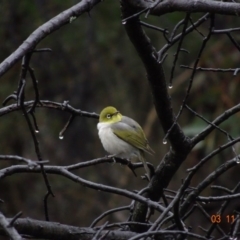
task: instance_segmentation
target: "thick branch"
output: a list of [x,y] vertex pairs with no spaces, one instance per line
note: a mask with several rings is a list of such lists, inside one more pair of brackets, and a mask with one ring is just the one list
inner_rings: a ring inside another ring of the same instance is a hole
[[4,215],[0,212],[0,229],[2,228],[4,233],[8,235],[11,239],[15,240],[19,240],[23,239],[21,237],[14,227],[9,224],[10,221],[7,220]]
[[[128,20],[124,25],[127,33],[127,34],[137,51],[143,63],[147,73],[147,77],[150,85],[156,110],[162,126],[165,133],[169,130],[174,123],[175,116],[174,115],[172,109],[170,97],[167,88],[164,73],[161,62],[159,64],[157,53],[150,40],[145,33],[142,28],[138,18]],[[188,148],[190,144],[178,124],[175,124],[170,134],[169,135],[169,139],[174,150],[175,151],[180,151],[184,152],[186,148]],[[127,1],[122,1],[122,9],[123,19],[133,15],[134,13],[127,3]]]
[[128,0],[129,4],[134,8],[139,10],[140,11],[144,9],[151,9],[149,14],[156,15],[160,15],[176,11],[193,13],[196,12],[206,12],[218,14],[239,16],[240,14],[240,3],[227,2],[211,0],[171,0],[162,1],[153,8],[151,8],[155,5],[154,1],[137,0],[139,1],[133,0]]
[[[93,238],[97,231],[92,228],[83,228],[66,225],[55,222],[48,222],[30,219],[31,218],[20,218],[15,221],[14,226],[20,234],[25,235],[31,236],[43,239],[52,239],[73,240],[77,240],[82,239],[89,240]],[[110,239],[129,239],[137,234],[132,232],[126,231],[121,231],[117,230],[115,231],[111,231],[103,238],[107,240]],[[103,236],[109,230],[105,230],[101,232],[100,236]],[[4,234],[3,229],[2,231],[0,227],[0,235]],[[10,221],[12,220],[8,219]]]
[[[143,195],[157,202],[161,196],[163,188],[166,188],[175,173],[191,149],[191,142],[183,133],[179,125],[174,123],[175,117],[172,110],[170,97],[168,93],[164,74],[161,62],[158,61],[158,56],[155,49],[151,44],[150,40],[142,29],[138,18],[133,18],[126,21],[124,25],[127,33],[130,39],[137,51],[143,63],[146,70],[149,83],[151,89],[156,110],[163,129],[165,133],[174,125],[169,135],[168,139],[173,149],[167,154],[157,168],[155,174],[151,180],[148,191]],[[133,221],[141,222],[145,222],[147,207],[138,203],[135,208],[133,215]],[[133,16],[134,12],[126,0],[122,0],[122,14],[124,19]],[[146,229],[140,228],[134,228],[134,231],[143,231]]]
[[14,52],[8,57],[0,64],[0,76],[1,76],[5,73],[19,60],[28,52],[32,51],[39,42],[47,36],[61,27],[66,24],[71,23],[71,18],[74,17],[78,17],[85,12],[89,12],[93,6],[102,1],[100,0],[82,0],[81,2],[66,10],[50,20],[35,30],[18,48],[15,52]]

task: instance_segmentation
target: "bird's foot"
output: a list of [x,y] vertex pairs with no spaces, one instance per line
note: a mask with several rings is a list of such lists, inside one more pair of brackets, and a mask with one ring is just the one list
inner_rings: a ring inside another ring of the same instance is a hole
[[118,155],[117,154],[114,154],[110,155],[106,155],[105,157],[109,159],[112,159],[113,160],[113,164],[116,163],[116,159],[114,158]]

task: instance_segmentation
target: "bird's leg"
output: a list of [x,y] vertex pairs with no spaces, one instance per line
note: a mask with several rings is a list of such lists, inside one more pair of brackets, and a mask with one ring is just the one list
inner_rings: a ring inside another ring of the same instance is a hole
[[112,156],[113,162],[114,165],[116,163],[116,159],[113,157]]
[[126,159],[128,162],[127,166],[129,167],[130,166],[132,162],[131,163],[131,159],[127,158]]
[[112,159],[113,160],[113,164],[116,163],[116,159],[114,158],[118,155],[117,154],[113,154],[111,155],[106,155],[105,158]]
[[117,157],[115,156],[118,154],[114,154],[110,155],[105,155],[105,157],[110,159],[111,158]]

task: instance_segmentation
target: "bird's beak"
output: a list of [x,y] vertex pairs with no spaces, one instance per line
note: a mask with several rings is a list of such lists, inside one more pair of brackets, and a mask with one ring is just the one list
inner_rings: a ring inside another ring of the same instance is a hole
[[117,111],[113,114],[111,115],[116,115],[121,112]]

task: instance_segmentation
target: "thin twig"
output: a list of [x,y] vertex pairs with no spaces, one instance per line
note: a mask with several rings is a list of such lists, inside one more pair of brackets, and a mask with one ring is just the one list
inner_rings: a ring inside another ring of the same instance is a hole
[[142,21],[139,22],[141,25],[154,30],[166,33],[168,33],[168,30],[166,29],[160,28],[150,24],[146,23]]
[[192,86],[196,70],[195,70],[197,66],[203,51],[207,43],[211,36],[211,32],[214,26],[214,15],[212,14],[211,16],[210,27],[208,35],[203,40],[202,45],[199,52],[196,60],[194,64],[193,70],[191,75],[188,87],[185,97],[182,102],[182,104],[176,117],[174,122],[170,128],[167,132],[164,138],[163,137],[163,141],[167,141],[166,140],[174,127],[176,125],[179,118],[181,114],[189,96]]
[[102,219],[108,215],[112,214],[113,213],[125,210],[129,210],[130,209],[130,205],[126,206],[125,206],[112,209],[107,211],[103,213],[93,221],[89,227],[91,228],[95,227],[96,224]]
[[[221,199],[226,200],[221,206],[217,213],[218,214],[221,216],[224,212],[229,204],[231,199],[234,199],[236,195],[239,196],[236,198],[239,198],[240,196],[240,194],[234,194],[235,193],[239,191],[240,186],[240,182],[238,182],[238,183],[233,190],[232,190],[230,195],[226,196],[220,196],[217,198],[223,198]],[[208,233],[207,231],[206,237],[209,237],[212,233],[214,230],[216,226],[216,224],[212,224],[209,228]]]
[[[230,68],[226,69],[220,68],[209,68],[197,67],[196,70],[199,71],[204,71],[208,72],[206,71],[215,72],[224,72],[222,73],[227,72],[235,72],[236,70],[237,69]],[[184,65],[180,65],[181,68],[192,69],[194,68],[192,67],[191,67]]]
[[10,239],[17,240],[22,240],[22,238],[15,228],[11,225],[9,225],[9,223],[3,214],[0,211],[0,225],[1,227],[8,236]]
[[22,215],[22,212],[17,213],[14,217],[13,217],[9,223],[8,227],[13,227],[14,226],[14,222]]
[[[171,89],[172,85],[172,81],[174,76],[174,71],[176,66],[176,62],[177,62],[181,47],[182,47],[183,39],[184,39],[187,27],[190,16],[190,13],[187,13],[184,20],[180,23],[183,24],[183,28],[180,40],[179,41],[176,53],[174,59],[171,70],[170,78],[169,82],[169,86]],[[170,40],[171,42],[175,34],[173,30],[172,37],[171,35]]]
[[75,116],[73,113],[69,118],[67,122],[63,128],[60,132],[59,135],[59,139],[63,139],[65,131],[66,131],[69,126],[73,121],[75,117]]
[[92,240],[98,240],[98,238],[102,231],[104,230],[108,223],[108,221],[103,225],[102,225],[93,237]]
[[[39,143],[36,136],[36,133],[29,118],[28,113],[24,104],[24,97],[25,99],[24,93],[24,89],[26,84],[26,80],[27,70],[29,67],[30,60],[32,55],[32,53],[28,53],[23,59],[22,63],[22,67],[21,78],[20,77],[18,92],[17,90],[19,103],[20,106],[26,121],[32,137],[35,149],[35,152],[39,161],[43,160],[39,146]],[[52,195],[54,197],[48,178],[43,165],[40,165],[41,170],[47,190],[49,194],[49,195],[46,196]],[[45,213],[46,220],[49,220],[49,218],[46,205],[44,205]],[[47,201],[44,201],[45,204],[47,204]]]
[[[201,182],[196,187],[196,189],[191,192],[188,196],[184,202],[181,206],[180,211],[181,215],[185,213],[186,212],[188,207],[192,204],[197,196],[209,185],[216,179],[221,175],[226,172],[233,167],[237,165],[235,158],[230,160],[218,167],[215,171],[210,174]],[[191,171],[185,180],[183,185],[189,185],[192,178],[194,174],[194,171]]]
[[[165,208],[156,202],[148,199],[140,195],[127,190],[113,187],[98,183],[95,183],[84,179],[69,171],[66,166],[49,166],[43,165],[45,172],[51,174],[55,174],[63,176],[81,185],[88,187],[92,189],[98,190],[124,196],[131,199],[135,200],[155,209],[158,211],[162,212],[166,209]],[[2,179],[13,174],[20,173],[24,172],[41,173],[41,169],[40,166],[38,166],[32,169],[30,168],[26,165],[14,165],[0,170],[0,179]],[[171,211],[166,215],[171,216],[173,216],[172,215]]]

